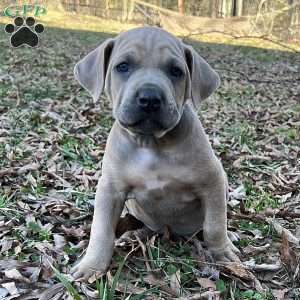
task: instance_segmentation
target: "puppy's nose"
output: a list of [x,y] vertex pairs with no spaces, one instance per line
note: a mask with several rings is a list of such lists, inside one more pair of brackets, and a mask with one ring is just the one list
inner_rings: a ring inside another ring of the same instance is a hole
[[151,113],[150,112],[158,111],[160,108],[162,100],[162,93],[159,89],[152,87],[145,87],[140,89],[139,89],[137,93],[137,98],[136,96],[138,106],[139,106],[143,111]]

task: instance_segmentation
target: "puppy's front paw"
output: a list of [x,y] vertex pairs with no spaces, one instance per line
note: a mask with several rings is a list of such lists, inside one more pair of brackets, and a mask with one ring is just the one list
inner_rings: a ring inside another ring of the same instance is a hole
[[228,240],[225,246],[219,248],[215,248],[213,247],[209,248],[213,256],[217,262],[240,262],[240,260],[237,254],[240,254],[240,252],[237,247],[234,246],[232,242],[228,239]]
[[86,255],[82,260],[73,267],[70,272],[72,276],[75,280],[82,281],[86,281],[94,275],[97,277],[101,276],[101,275],[105,274],[109,266],[109,264],[104,264],[100,262],[96,259],[90,258]]

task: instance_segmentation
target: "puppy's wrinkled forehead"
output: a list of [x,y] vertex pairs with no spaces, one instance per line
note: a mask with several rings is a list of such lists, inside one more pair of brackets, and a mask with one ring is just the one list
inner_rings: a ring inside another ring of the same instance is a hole
[[149,63],[152,57],[156,57],[154,61],[158,62],[160,57],[163,59],[163,57],[172,57],[184,58],[184,52],[181,41],[173,36],[167,32],[158,28],[145,27],[147,28],[139,28],[130,30],[119,35],[116,41],[112,54],[112,60],[118,56],[127,56],[125,55],[133,56],[137,60],[143,60],[146,56]]
[[[113,99],[113,91],[124,86],[142,73],[147,76],[151,73],[152,78],[161,74],[165,81],[169,83],[179,92],[185,89],[185,99],[191,98],[196,109],[198,109],[201,101],[209,97],[219,85],[220,81],[219,76],[201,56],[191,47],[162,29],[155,27],[141,27],[122,33],[115,38],[110,38],[105,41],[95,49],[89,53],[76,64],[74,70],[75,77],[79,82],[91,95],[96,102],[104,90],[109,99]],[[121,72],[124,76],[120,76]]]

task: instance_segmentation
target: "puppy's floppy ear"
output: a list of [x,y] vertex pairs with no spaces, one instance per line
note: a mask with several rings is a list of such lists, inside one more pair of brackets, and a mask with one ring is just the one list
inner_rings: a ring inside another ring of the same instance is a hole
[[220,79],[219,76],[210,66],[191,46],[185,45],[185,54],[187,65],[189,69],[191,82],[191,94],[193,103],[195,108],[198,109],[199,105],[200,105],[201,101],[209,97],[218,87],[220,83]]
[[113,47],[114,43],[114,39],[108,39],[99,46],[88,54],[75,65],[74,70],[74,74],[80,85],[86,89],[90,93],[95,103],[98,100],[104,88],[106,74],[109,62],[110,57]]

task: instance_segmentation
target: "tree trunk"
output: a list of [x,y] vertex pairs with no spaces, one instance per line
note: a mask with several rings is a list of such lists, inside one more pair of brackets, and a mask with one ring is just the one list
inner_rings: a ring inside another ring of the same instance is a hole
[[237,16],[243,16],[243,0],[237,0],[238,5],[237,6]]
[[[292,33],[294,29],[293,27],[295,20],[295,16],[294,16],[296,12],[297,6],[296,8],[290,9],[288,11],[288,16],[286,32],[287,34],[287,39],[291,38],[292,37]],[[291,6],[294,4],[294,0],[288,0],[288,5]]]
[[219,5],[221,13],[221,17],[226,18],[224,17],[229,17],[233,15],[233,0],[221,0]]
[[132,21],[133,17],[134,10],[135,8],[135,4],[134,0],[130,0],[130,2],[128,12],[128,21]]
[[209,15],[213,18],[217,18],[218,16],[218,9],[219,11],[218,7],[219,9],[218,4],[218,0],[211,0],[210,3],[209,11],[210,9]]
[[219,0],[218,3],[218,11],[219,17],[223,18],[225,17],[224,14],[223,7],[223,3],[227,0]]
[[110,13],[109,6],[109,0],[105,0],[105,17],[108,18],[110,17],[109,11]]
[[233,7],[233,16],[237,16],[239,17],[243,15],[243,0],[234,0]]
[[123,5],[122,20],[123,22],[127,21],[128,13],[128,0],[123,0]]
[[180,14],[184,14],[185,10],[184,9],[184,0],[178,0],[178,10]]

